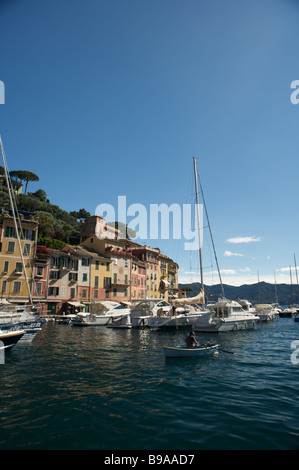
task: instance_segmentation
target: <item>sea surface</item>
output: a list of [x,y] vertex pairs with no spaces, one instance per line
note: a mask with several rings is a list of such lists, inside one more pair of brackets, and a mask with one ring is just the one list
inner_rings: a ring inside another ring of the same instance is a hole
[[144,450],[299,449],[299,363],[293,341],[299,341],[299,325],[290,318],[282,318],[272,324],[260,324],[253,330],[205,335],[197,333],[199,342],[211,341],[220,343],[222,348],[233,353],[220,351],[209,356],[186,359],[164,359],[162,345],[181,345],[189,330],[156,331],[145,329],[122,330],[103,327],[77,327],[48,322],[31,344],[19,342],[5,357],[5,364],[0,365],[1,386],[0,391],[0,449],[87,450]]

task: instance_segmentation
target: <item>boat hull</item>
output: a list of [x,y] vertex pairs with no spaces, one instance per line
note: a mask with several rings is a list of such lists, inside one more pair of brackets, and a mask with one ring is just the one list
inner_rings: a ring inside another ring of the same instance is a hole
[[192,348],[182,347],[181,348],[177,347],[171,347],[163,346],[164,354],[166,358],[183,358],[203,356],[207,354],[212,353],[218,350],[219,345],[218,344],[214,344],[212,345],[200,345]]
[[234,318],[228,320],[224,319],[216,319],[211,321],[205,322],[196,322],[193,328],[195,332],[202,332],[206,333],[211,332],[234,331],[246,330],[255,328],[256,324],[259,320],[256,316],[252,318],[248,318],[244,319]]
[[0,332],[0,350],[8,350],[12,349],[19,340],[24,336],[25,332],[24,330],[6,330]]

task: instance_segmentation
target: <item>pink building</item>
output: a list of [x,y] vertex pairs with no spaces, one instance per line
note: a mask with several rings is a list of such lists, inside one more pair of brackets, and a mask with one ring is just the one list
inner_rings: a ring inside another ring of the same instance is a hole
[[120,246],[115,244],[107,246],[105,251],[110,256],[112,261],[111,268],[111,291],[110,300],[121,301],[130,301],[131,295],[131,277],[132,255],[125,250],[123,246]]

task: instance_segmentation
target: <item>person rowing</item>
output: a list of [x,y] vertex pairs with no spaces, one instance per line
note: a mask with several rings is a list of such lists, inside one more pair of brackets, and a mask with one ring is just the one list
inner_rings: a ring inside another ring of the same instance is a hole
[[192,348],[197,345],[199,345],[195,337],[195,332],[193,331],[191,331],[189,335],[188,335],[185,340],[187,349],[188,348]]

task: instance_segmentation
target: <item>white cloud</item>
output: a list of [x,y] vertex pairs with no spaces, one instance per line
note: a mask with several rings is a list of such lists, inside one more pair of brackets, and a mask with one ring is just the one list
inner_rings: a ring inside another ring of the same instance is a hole
[[226,241],[230,243],[236,244],[243,243],[247,243],[263,241],[261,237],[250,236],[248,237],[235,237],[227,239]]
[[239,271],[242,272],[249,272],[252,270],[248,267],[244,267],[246,268],[240,268]]
[[226,250],[224,253],[224,256],[229,257],[233,256],[237,256],[241,257],[245,255],[238,253],[234,253],[230,251]]
[[229,275],[236,274],[236,270],[232,269],[224,269],[220,270],[220,273],[225,275]]
[[[290,271],[290,267],[284,267],[286,268],[282,268],[275,270],[278,271],[279,271],[283,273],[285,272],[289,273]],[[291,267],[291,271],[295,271],[295,267]]]

